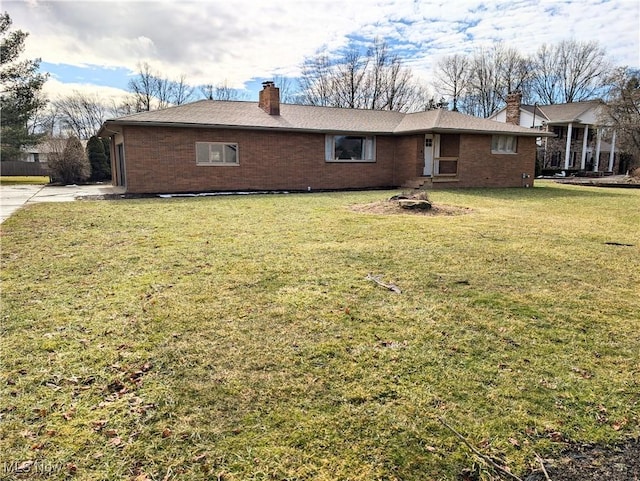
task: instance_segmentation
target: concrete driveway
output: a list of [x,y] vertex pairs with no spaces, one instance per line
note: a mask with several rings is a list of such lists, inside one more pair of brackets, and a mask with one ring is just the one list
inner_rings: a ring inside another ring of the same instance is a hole
[[124,193],[124,189],[120,187],[115,187],[109,184],[87,185],[69,185],[65,186],[43,185],[10,185],[0,186],[0,224],[8,218],[16,211],[23,206],[31,203],[54,202],[70,202],[85,197],[119,194]]

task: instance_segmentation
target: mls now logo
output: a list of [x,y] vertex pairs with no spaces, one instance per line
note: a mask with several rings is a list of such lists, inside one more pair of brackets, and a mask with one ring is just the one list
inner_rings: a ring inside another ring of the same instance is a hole
[[3,462],[3,472],[6,474],[14,474],[49,475],[61,471],[63,468],[62,464],[49,462],[45,460],[26,460],[28,461],[12,462]]

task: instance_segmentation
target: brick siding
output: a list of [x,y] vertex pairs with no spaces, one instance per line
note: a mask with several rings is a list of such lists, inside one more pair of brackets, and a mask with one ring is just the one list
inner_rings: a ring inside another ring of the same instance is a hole
[[[534,137],[518,137],[517,154],[491,154],[491,147],[492,135],[460,135],[460,149],[458,171],[458,187],[522,187],[526,184],[533,185],[535,170],[536,145]],[[523,179],[523,174],[529,175],[528,179]]]
[[[127,193],[167,193],[246,190],[306,190],[310,186],[312,190],[387,187],[393,187],[422,175],[424,156],[424,135],[393,136],[389,135],[376,135],[376,162],[325,162],[325,135],[317,133],[225,129],[125,126],[122,131],[124,136]],[[491,135],[442,135],[442,146],[448,155],[459,154],[458,182],[446,183],[446,187],[519,187],[523,185],[522,174],[527,172],[531,176],[528,180],[532,185],[535,160],[535,139],[531,137],[519,137],[517,154],[505,155],[491,155]],[[222,142],[237,143],[239,165],[219,166],[196,166],[195,142]]]
[[[124,127],[127,191],[132,193],[193,192],[235,190],[304,190],[360,188],[375,187],[386,187],[394,185],[394,138],[390,136],[376,136],[376,162],[347,163],[325,162],[325,135],[312,133],[259,131],[224,129],[199,129],[159,127]],[[208,166],[196,165],[195,142],[224,142],[237,143],[239,165],[219,166]]]

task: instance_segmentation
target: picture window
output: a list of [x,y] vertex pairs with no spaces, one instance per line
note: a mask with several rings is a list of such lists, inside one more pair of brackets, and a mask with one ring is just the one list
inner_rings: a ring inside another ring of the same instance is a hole
[[328,162],[375,162],[375,141],[374,137],[347,135],[328,135],[326,138],[326,151],[325,160]]
[[196,142],[196,165],[239,165],[238,154],[238,144],[234,143],[210,142]]

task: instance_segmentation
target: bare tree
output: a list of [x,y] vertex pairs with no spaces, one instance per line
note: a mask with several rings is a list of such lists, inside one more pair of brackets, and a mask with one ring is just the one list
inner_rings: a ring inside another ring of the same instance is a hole
[[[640,70],[622,67],[617,69],[609,79],[611,86],[607,100],[607,105],[602,122],[613,127],[617,135],[617,143],[621,151],[632,157],[635,161],[635,166],[640,165]],[[627,169],[632,168],[634,165],[627,165]]]
[[136,76],[130,80],[128,86],[133,98],[130,104],[135,112],[147,111],[165,108],[174,105],[180,105],[190,101],[193,97],[194,89],[189,86],[184,75],[181,75],[178,80],[173,80],[162,76],[153,70],[147,62],[138,64],[138,71]]
[[109,108],[100,98],[97,94],[91,95],[74,91],[71,95],[59,98],[51,103],[55,111],[55,118],[60,129],[68,134],[85,140],[96,134],[102,124],[109,116]]
[[498,76],[499,88],[498,95],[500,98],[501,102],[506,102],[507,94],[517,91],[523,93],[523,102],[527,103],[531,100],[530,84],[531,74],[531,60],[523,56],[514,48],[500,45],[498,59]]
[[187,83],[185,75],[181,75],[177,80],[173,81],[172,101],[174,105],[181,105],[189,102],[194,99],[194,95],[195,89]]
[[149,64],[145,62],[138,64],[138,71],[136,77],[129,80],[128,87],[134,98],[135,111],[149,111],[155,109],[154,102],[154,98],[156,94],[156,75],[153,73]]
[[504,105],[508,94],[515,91],[521,91],[526,102],[532,99],[530,87],[531,71],[531,61],[516,50],[501,43],[498,43],[489,48],[481,47],[475,50],[471,56],[456,55],[445,57],[438,65],[436,85],[439,91],[452,99],[454,104],[453,108],[469,114],[484,117],[489,117]]
[[337,106],[333,94],[333,78],[332,65],[327,54],[322,53],[313,58],[306,59],[302,67],[302,75],[300,79],[301,92],[300,96],[300,100],[303,104],[323,106]]
[[565,40],[555,45],[543,44],[536,53],[533,60],[534,74],[532,78],[532,87],[535,94],[541,102],[550,104],[576,102],[591,99],[602,95],[606,86],[607,74],[611,69],[611,65],[606,59],[606,52],[596,41],[582,42],[571,40]]
[[169,79],[157,76],[153,79],[154,83],[154,92],[154,96],[156,100],[156,109],[163,109],[168,107],[172,105],[173,92],[172,83]]
[[389,53],[388,44],[377,37],[373,46],[368,53],[371,65],[367,77],[365,98],[366,96],[366,108],[376,110],[381,110],[385,108],[380,106],[381,102],[382,93],[385,87],[385,68],[389,62]]
[[341,57],[332,59],[325,53],[320,53],[314,57],[306,59],[302,67],[299,101],[304,104],[337,107],[404,111],[415,109],[417,104],[415,96],[419,88],[409,68],[405,67],[399,57],[391,53],[387,44],[377,38],[372,47],[364,55],[353,46]]
[[476,50],[470,60],[470,67],[469,94],[465,99],[464,107],[463,111],[481,117],[488,117],[497,111],[502,105],[501,94],[502,86],[500,80],[499,71],[503,58],[503,50],[501,44],[497,45],[489,49],[481,47]]
[[435,75],[436,79],[434,84],[437,91],[442,95],[451,99],[453,111],[458,111],[458,102],[461,96],[463,96],[469,83],[469,58],[461,54],[455,54],[441,58],[436,65]]
[[362,56],[359,50],[355,48],[351,48],[345,55],[341,62],[335,66],[335,71],[336,77],[334,82],[336,101],[339,105],[351,108],[358,108],[362,107],[363,93],[363,88],[366,81],[366,74],[369,63],[369,58]]
[[215,88],[212,84],[206,84],[199,87],[199,90],[206,100],[214,100]]
[[200,86],[200,92],[204,97],[205,99],[223,101],[234,101],[246,99],[246,94],[240,90],[229,86],[226,80],[224,82],[214,86],[213,84],[208,84]]
[[383,96],[383,101],[384,109],[398,111],[407,111],[413,108],[418,86],[413,80],[413,75],[409,69],[404,67],[400,59],[396,56],[394,56],[386,69]]
[[275,75],[273,78],[275,85],[279,88],[281,101],[284,103],[296,103],[299,97],[299,93],[296,88],[294,82],[290,78],[280,75]]

